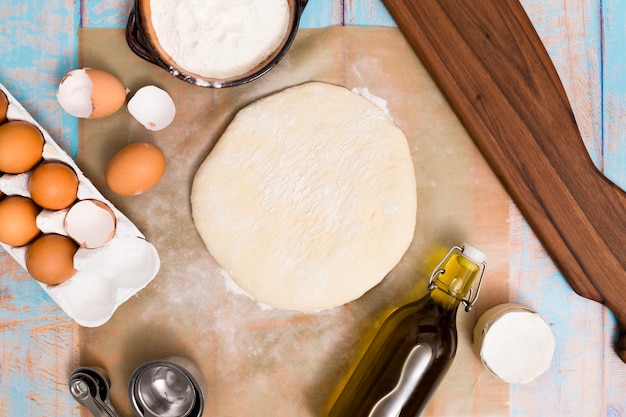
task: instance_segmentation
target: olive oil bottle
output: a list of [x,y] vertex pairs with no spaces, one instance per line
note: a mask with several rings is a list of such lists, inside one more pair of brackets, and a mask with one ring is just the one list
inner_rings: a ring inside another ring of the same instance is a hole
[[[456,315],[458,306],[463,302],[466,312],[470,310],[478,295],[485,267],[485,255],[476,248],[466,244],[462,247],[454,246],[437,266],[431,275],[428,286],[428,293],[421,299],[398,308],[384,322],[344,387],[329,413],[329,417],[416,417],[420,415],[451,364],[457,349]],[[474,295],[472,284],[478,275],[479,279]]]

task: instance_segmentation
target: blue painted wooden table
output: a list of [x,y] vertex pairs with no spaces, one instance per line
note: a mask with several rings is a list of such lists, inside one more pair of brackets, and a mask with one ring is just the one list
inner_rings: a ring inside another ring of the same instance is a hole
[[[511,385],[508,390],[507,412],[496,414],[468,410],[464,415],[626,417],[626,365],[617,359],[613,349],[617,329],[612,315],[601,306],[579,297],[568,287],[512,203],[510,209],[511,253],[509,276],[509,300],[524,303],[541,313],[550,324],[557,338],[557,349],[552,367],[540,381],[527,385]],[[626,184],[626,102],[626,2],[618,0],[522,0],[524,5],[554,61],[570,99],[588,151],[599,168],[623,189]],[[78,149],[78,122],[60,110],[55,98],[56,87],[62,75],[78,66],[78,28],[124,28],[131,0],[2,0],[0,7],[0,80],[70,154],[76,156]],[[2,252],[0,258],[0,415],[12,417],[81,415],[80,411],[67,391],[67,375],[79,362],[77,327],[9,255]],[[379,0],[324,1],[309,0],[301,27],[313,28],[337,25],[396,26]]]

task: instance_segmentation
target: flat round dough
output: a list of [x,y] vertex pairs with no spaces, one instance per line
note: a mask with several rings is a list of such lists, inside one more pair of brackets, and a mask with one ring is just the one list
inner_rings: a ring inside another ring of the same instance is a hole
[[359,297],[381,281],[399,261],[412,241],[416,220],[416,180],[406,137],[381,108],[362,96],[342,87],[318,82],[312,82],[290,88],[257,101],[239,111],[198,171],[193,182],[191,200],[194,223],[210,253],[242,289],[257,300],[272,307],[293,310],[321,310],[341,305]]

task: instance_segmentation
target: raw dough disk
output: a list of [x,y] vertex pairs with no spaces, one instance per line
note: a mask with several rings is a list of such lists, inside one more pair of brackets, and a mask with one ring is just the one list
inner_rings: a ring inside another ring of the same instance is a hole
[[318,82],[312,82],[287,89],[253,103],[239,111],[198,171],[193,182],[191,201],[195,225],[210,253],[243,290],[262,303],[278,308],[296,310],[317,310],[335,307],[356,299],[381,281],[403,256],[413,237],[416,219],[416,180],[406,137],[381,108],[363,97],[344,88]]

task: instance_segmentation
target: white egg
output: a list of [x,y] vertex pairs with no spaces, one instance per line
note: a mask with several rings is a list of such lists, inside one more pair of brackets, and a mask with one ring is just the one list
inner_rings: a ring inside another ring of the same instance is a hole
[[150,85],[140,88],[129,101],[127,107],[131,115],[146,128],[153,131],[161,130],[168,126],[174,119],[176,112],[174,101],[167,92],[155,86]]

